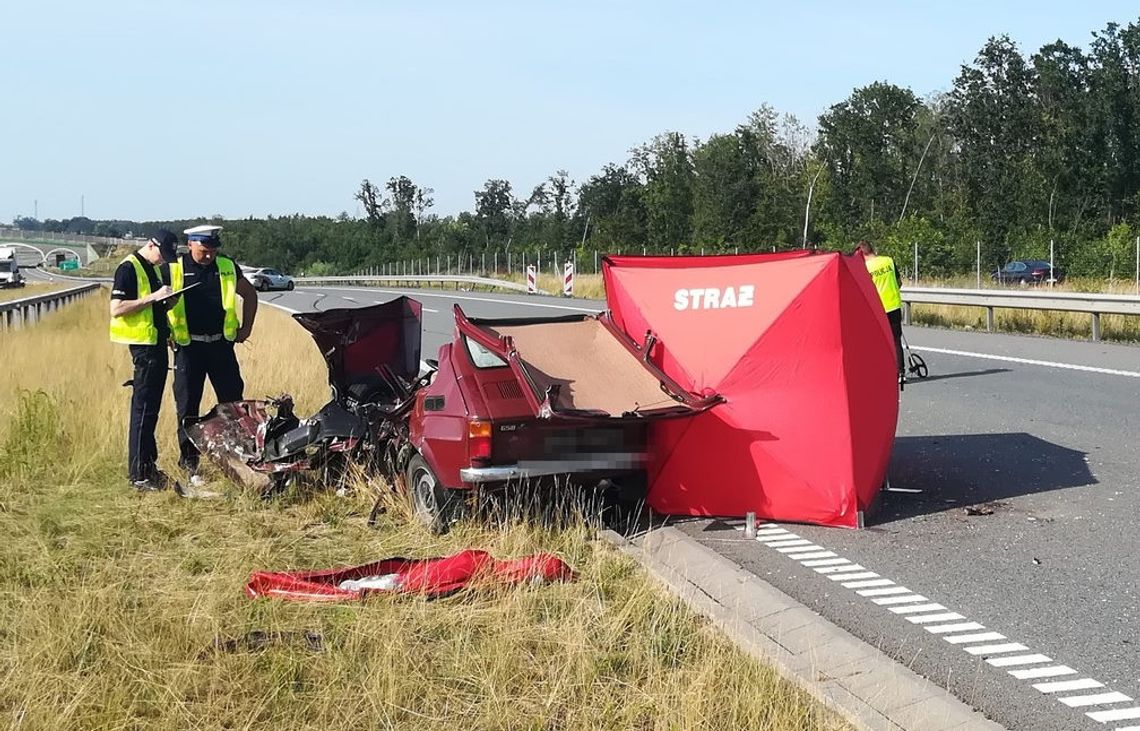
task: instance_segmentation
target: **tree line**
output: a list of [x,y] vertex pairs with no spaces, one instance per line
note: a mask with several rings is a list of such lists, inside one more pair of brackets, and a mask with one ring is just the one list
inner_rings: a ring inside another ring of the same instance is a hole
[[[363,216],[314,217],[301,215],[225,221],[227,247],[243,260],[316,274],[352,272],[393,262],[436,257],[480,261],[545,251],[551,256],[622,252],[680,253],[782,250],[804,246],[846,250],[865,237],[908,266],[917,242],[923,274],[948,275],[973,272],[980,244],[981,266],[989,271],[1012,258],[1047,258],[1053,240],[1059,262],[1071,274],[1106,277],[1132,275],[1135,236],[1140,232],[1140,20],[1124,26],[1113,23],[1093,33],[1086,49],[1057,40],[1026,56],[1008,36],[991,37],[945,91],[925,97],[883,80],[857,89],[820,115],[814,132],[794,117],[763,105],[734,129],[700,139],[677,132],[664,133],[632,149],[627,160],[609,164],[579,184],[561,169],[527,190],[493,178],[474,194],[473,209],[453,215],[435,215],[432,188],[399,174],[378,185],[365,178],[354,195]],[[18,218],[16,226],[108,235],[202,222],[48,221]]]

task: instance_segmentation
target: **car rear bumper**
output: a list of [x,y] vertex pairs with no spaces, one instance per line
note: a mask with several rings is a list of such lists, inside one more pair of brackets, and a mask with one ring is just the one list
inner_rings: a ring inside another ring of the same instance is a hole
[[468,467],[460,470],[460,477],[465,483],[478,484],[502,482],[556,475],[625,472],[641,469],[646,463],[646,455],[638,453],[603,453],[599,454],[578,455],[561,459],[525,461],[510,465],[502,465],[486,467]]

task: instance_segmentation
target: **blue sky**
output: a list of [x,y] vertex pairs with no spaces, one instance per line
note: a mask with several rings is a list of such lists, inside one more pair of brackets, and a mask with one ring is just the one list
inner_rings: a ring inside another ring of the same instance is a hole
[[1136,2],[1096,1],[1078,3],[968,0],[938,3],[864,2],[573,2],[327,0],[322,2],[244,0],[59,2],[51,0],[9,0],[0,11],[3,36],[0,88],[6,98],[0,120],[0,222],[38,210],[41,219],[78,216],[82,195],[88,217],[149,220],[222,214],[227,217],[358,212],[353,194],[364,177],[380,182],[401,173],[434,190],[439,215],[472,208],[474,192],[490,177],[507,178],[521,195],[559,168],[580,182],[609,162],[625,162],[629,149],[669,129],[701,137],[730,130],[764,102],[812,124],[819,113],[858,87],[881,79],[912,88],[919,96],[948,89],[961,64],[971,60],[988,36],[1008,32],[1027,54],[1057,37],[1082,46],[1110,20],[1124,24],[1140,18]]

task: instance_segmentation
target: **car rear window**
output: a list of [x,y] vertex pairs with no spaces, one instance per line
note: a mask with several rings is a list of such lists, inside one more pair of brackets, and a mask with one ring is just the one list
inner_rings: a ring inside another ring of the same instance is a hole
[[470,338],[463,337],[466,349],[475,367],[481,369],[503,367],[507,365],[504,360],[494,353],[488,350],[481,345]]

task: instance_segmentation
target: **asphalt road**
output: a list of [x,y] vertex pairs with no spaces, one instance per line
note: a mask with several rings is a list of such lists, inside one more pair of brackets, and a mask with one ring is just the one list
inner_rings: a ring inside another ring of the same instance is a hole
[[21,262],[20,273],[27,281],[41,283],[57,281],[64,281],[40,269],[29,267],[25,267]]
[[[904,393],[888,491],[862,531],[786,525],[762,530],[761,541],[744,539],[739,521],[679,520],[678,527],[952,692],[1011,730],[1068,731],[1076,729],[1140,729],[1140,633],[1138,626],[1140,579],[1135,521],[1140,512],[1140,456],[1136,438],[1140,424],[1140,348],[1020,336],[946,331],[911,327],[907,337],[930,365],[930,378],[909,383]],[[557,315],[599,309],[597,302],[494,294],[416,290],[326,288],[262,295],[265,301],[296,310],[364,306],[407,292],[425,306],[424,357],[431,357],[451,336],[453,303],[475,316]]]

